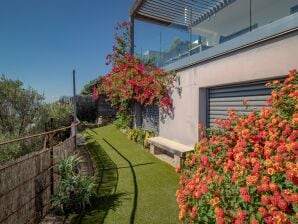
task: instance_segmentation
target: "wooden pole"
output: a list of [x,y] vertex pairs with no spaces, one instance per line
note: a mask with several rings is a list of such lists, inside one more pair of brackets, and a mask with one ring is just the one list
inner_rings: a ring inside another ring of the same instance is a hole
[[[54,193],[54,157],[53,153],[54,141],[53,143],[54,137],[54,133],[52,133],[48,135],[49,144],[50,154],[50,179],[51,181],[50,192],[52,196]],[[50,121],[50,130],[53,130],[53,118],[51,118]]]
[[[73,70],[73,107],[74,111],[73,116],[74,116],[73,120],[73,124],[76,124],[77,122],[77,107],[76,92],[76,83],[75,70]],[[77,128],[78,127],[74,126],[74,134],[75,148],[76,150],[77,138]]]

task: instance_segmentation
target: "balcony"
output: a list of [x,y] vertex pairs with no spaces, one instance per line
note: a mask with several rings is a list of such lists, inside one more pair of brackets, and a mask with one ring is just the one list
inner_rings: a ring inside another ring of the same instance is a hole
[[298,20],[298,0],[285,0],[281,1],[271,0],[174,0],[138,0],[135,4],[131,11],[131,18],[152,24],[150,26],[160,25],[159,28],[151,28],[156,31],[149,35],[155,35],[150,39],[156,39],[155,44],[145,44],[141,41],[138,41],[138,30],[136,25],[135,32],[135,40],[137,46],[133,51],[144,59],[150,59],[160,66],[173,70],[188,66],[213,57],[236,49],[281,33],[293,30],[297,30]]

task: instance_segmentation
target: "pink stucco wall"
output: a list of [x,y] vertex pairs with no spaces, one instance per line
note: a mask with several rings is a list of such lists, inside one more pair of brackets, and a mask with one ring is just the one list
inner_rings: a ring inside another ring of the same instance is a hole
[[175,111],[174,119],[166,118],[165,122],[160,122],[160,136],[191,146],[198,140],[198,134],[197,125],[199,121],[199,111],[205,108],[200,108],[199,97],[199,88],[235,83],[240,83],[277,77],[284,75],[291,69],[298,68],[298,32],[270,41],[261,45],[232,54],[182,71],[178,72],[181,81],[182,93],[180,97],[177,93],[173,94]]

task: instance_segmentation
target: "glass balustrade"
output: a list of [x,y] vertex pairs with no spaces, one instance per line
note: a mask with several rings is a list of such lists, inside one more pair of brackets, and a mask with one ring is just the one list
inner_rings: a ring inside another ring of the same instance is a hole
[[294,18],[294,14],[298,12],[298,0],[236,0],[235,2],[224,8],[203,21],[197,24],[196,21],[192,21],[189,12],[196,13],[188,8],[182,14],[177,12],[177,16],[184,16],[186,21],[191,25],[185,26],[177,24],[172,24],[168,26],[159,26],[142,22],[136,26],[136,46],[135,51],[138,56],[145,60],[149,60],[161,67],[174,63],[182,59],[187,58],[193,55],[199,54],[212,48],[232,41],[236,41],[243,36],[255,31],[284,18],[285,17]]

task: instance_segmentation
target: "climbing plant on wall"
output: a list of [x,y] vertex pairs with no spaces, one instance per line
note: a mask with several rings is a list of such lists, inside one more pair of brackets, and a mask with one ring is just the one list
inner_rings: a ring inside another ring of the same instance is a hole
[[99,92],[107,95],[108,98],[111,102],[112,106],[116,107],[121,111],[130,111],[134,104],[138,103],[145,106],[154,105],[159,106],[164,114],[168,114],[172,113],[173,106],[171,96],[173,90],[175,79],[175,75],[155,66],[149,62],[145,62],[133,55],[129,54],[130,46],[130,40],[129,31],[131,24],[126,22],[116,24],[115,44],[112,50],[112,54],[107,55],[107,65],[111,64],[113,69],[102,79],[102,83],[98,88]]

